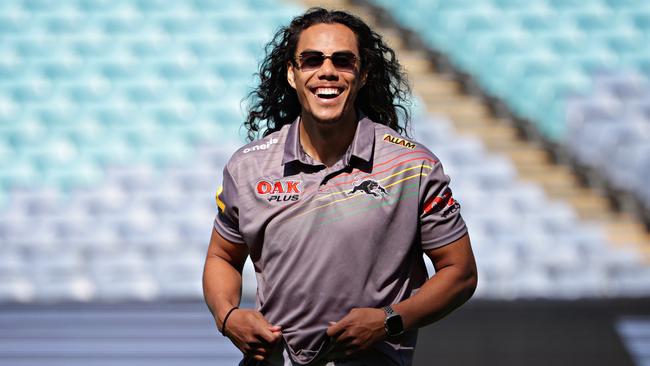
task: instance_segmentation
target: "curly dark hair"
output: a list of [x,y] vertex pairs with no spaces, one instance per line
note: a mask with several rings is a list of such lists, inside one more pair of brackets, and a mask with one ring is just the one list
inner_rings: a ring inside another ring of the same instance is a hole
[[[262,130],[264,136],[279,130],[285,125],[290,124],[300,115],[301,107],[296,92],[287,82],[287,68],[289,62],[294,62],[294,55],[301,32],[313,25],[324,23],[328,24],[339,23],[348,27],[356,34],[361,61],[361,72],[367,72],[366,83],[359,91],[354,105],[374,121],[388,126],[403,134],[408,134],[407,128],[410,122],[410,110],[405,106],[410,106],[410,87],[406,75],[396,57],[395,52],[384,43],[381,37],[359,18],[344,11],[333,11],[322,8],[311,8],[302,15],[295,17],[288,26],[280,28],[265,48],[266,55],[260,66],[259,72],[260,84],[247,96],[251,101],[248,111],[248,116],[243,126],[248,132],[248,140],[253,141]],[[400,123],[399,113],[404,118]]]

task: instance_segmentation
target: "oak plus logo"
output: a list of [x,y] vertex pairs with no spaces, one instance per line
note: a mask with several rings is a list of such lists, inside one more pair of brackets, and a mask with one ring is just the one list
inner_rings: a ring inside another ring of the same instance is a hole
[[367,179],[355,184],[354,187],[347,195],[352,195],[358,192],[361,192],[365,194],[370,195],[377,199],[380,199],[388,196],[386,189],[380,185],[377,181],[371,179]]
[[255,190],[256,188],[256,194],[271,203],[294,202],[299,200],[302,192],[302,181],[298,180],[261,180],[256,183]]

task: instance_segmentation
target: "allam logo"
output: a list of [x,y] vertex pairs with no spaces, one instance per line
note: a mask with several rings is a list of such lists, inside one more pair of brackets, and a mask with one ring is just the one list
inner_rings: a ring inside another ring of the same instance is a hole
[[383,138],[384,141],[391,143],[410,149],[415,149],[416,145],[416,144],[409,141],[405,139],[393,136],[389,134],[385,134]]
[[299,200],[302,192],[302,181],[298,180],[261,180],[256,183],[256,194],[271,203],[288,202],[294,202]]

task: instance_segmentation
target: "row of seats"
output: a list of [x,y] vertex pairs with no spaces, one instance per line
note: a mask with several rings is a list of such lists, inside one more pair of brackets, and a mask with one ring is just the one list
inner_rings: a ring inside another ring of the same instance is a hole
[[[5,123],[0,127],[3,132],[20,132],[20,125],[25,123],[40,124],[60,123],[64,127],[75,127],[84,128],[67,119],[71,114],[76,113],[86,119],[96,119],[107,125],[128,123],[124,119],[131,113],[139,113],[146,124],[148,119],[155,119],[151,122],[165,122],[165,116],[174,113],[187,118],[201,113],[214,118],[218,116],[210,114],[216,111],[222,117],[236,117],[224,115],[229,112],[237,114],[238,119],[242,118],[239,106],[243,99],[251,90],[250,84],[226,84],[215,79],[202,82],[169,83],[156,78],[143,80],[139,85],[124,85],[110,84],[98,86],[98,90],[86,84],[60,86],[46,90],[30,85],[6,85],[6,97],[0,101],[2,109],[0,117]],[[240,98],[222,96],[223,92],[236,93]],[[179,88],[175,91],[166,91],[158,89],[167,87]],[[112,103],[116,109],[107,108],[105,103]],[[224,123],[231,122],[225,119]]]
[[[74,121],[74,108],[59,117],[55,121],[27,118],[0,125],[0,161],[3,167],[0,171],[0,187],[5,190],[28,185],[56,184],[58,179],[71,179],[72,187],[76,179],[84,186],[87,181],[95,182],[103,177],[103,168],[115,164],[131,161],[149,162],[158,166],[164,166],[190,157],[197,143],[208,140],[210,136],[219,136],[224,129],[238,130],[240,124],[223,122],[241,120],[240,114],[236,107],[228,109],[217,107],[183,110],[184,105],[180,103],[178,108],[163,106],[121,113],[102,107],[95,114]],[[135,124],[127,119],[129,115],[138,116],[140,121]],[[239,101],[233,101],[236,106]]]
[[296,12],[297,7],[287,4],[279,4],[274,0],[246,0],[230,3],[225,3],[220,0],[193,0],[170,3],[164,0],[65,0],[61,1],[47,0],[14,0],[1,3],[0,10],[15,9],[36,13],[55,13],[63,9],[74,8],[83,11],[97,13],[114,12],[124,7],[137,8],[149,14],[162,13],[172,13],[181,9],[195,8],[200,11],[221,12],[228,14],[239,11],[246,12],[263,9],[272,9]]
[[144,87],[152,83],[169,83],[174,86],[182,87],[193,79],[200,81],[197,74],[214,79],[236,79],[240,85],[252,78],[256,66],[254,60],[257,56],[240,56],[236,59],[226,59],[222,56],[215,60],[210,60],[204,55],[199,62],[198,57],[182,52],[178,54],[172,54],[169,58],[159,57],[152,59],[139,59],[136,64],[128,60],[116,60],[111,63],[103,62],[85,61],[79,57],[66,55],[63,59],[38,62],[23,61],[21,57],[11,61],[6,61],[0,67],[0,77],[12,95],[20,101],[21,93],[33,91],[37,94],[61,90],[62,95],[68,95],[76,100],[82,93],[74,93],[75,89],[85,88],[92,93],[112,91],[113,87],[127,90],[132,87],[134,79]]
[[[20,37],[30,33],[43,39],[59,36],[69,36],[73,39],[82,39],[77,32],[88,32],[93,37],[103,38],[109,35],[113,38],[121,38],[132,39],[132,32],[151,31],[162,32],[166,35],[174,37],[196,37],[196,33],[229,34],[233,30],[248,31],[247,36],[257,33],[264,33],[266,24],[277,24],[277,20],[286,20],[286,12],[279,13],[272,10],[262,10],[257,13],[260,23],[250,23],[250,17],[249,13],[231,14],[225,14],[197,12],[184,12],[168,14],[161,14],[146,16],[131,9],[126,9],[123,14],[107,16],[102,14],[96,15],[73,11],[66,13],[48,14],[44,16],[21,16],[11,13],[0,15],[0,21],[5,22],[0,29],[0,34]],[[28,47],[38,46],[38,43],[32,45],[22,43]],[[22,29],[18,26],[20,21],[24,23]]]

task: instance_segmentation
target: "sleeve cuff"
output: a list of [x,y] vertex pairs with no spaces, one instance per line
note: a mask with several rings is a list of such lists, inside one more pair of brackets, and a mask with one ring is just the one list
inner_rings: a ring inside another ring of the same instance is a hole
[[225,239],[230,242],[238,244],[245,244],[245,242],[238,230],[234,230],[224,221],[225,219],[219,214],[215,217],[214,224],[214,229]]
[[427,240],[423,238],[421,242],[421,246],[423,250],[429,250],[439,248],[452,243],[457,240],[464,236],[468,231],[468,230],[465,224],[459,226],[454,230],[450,232],[446,235],[437,237]]

